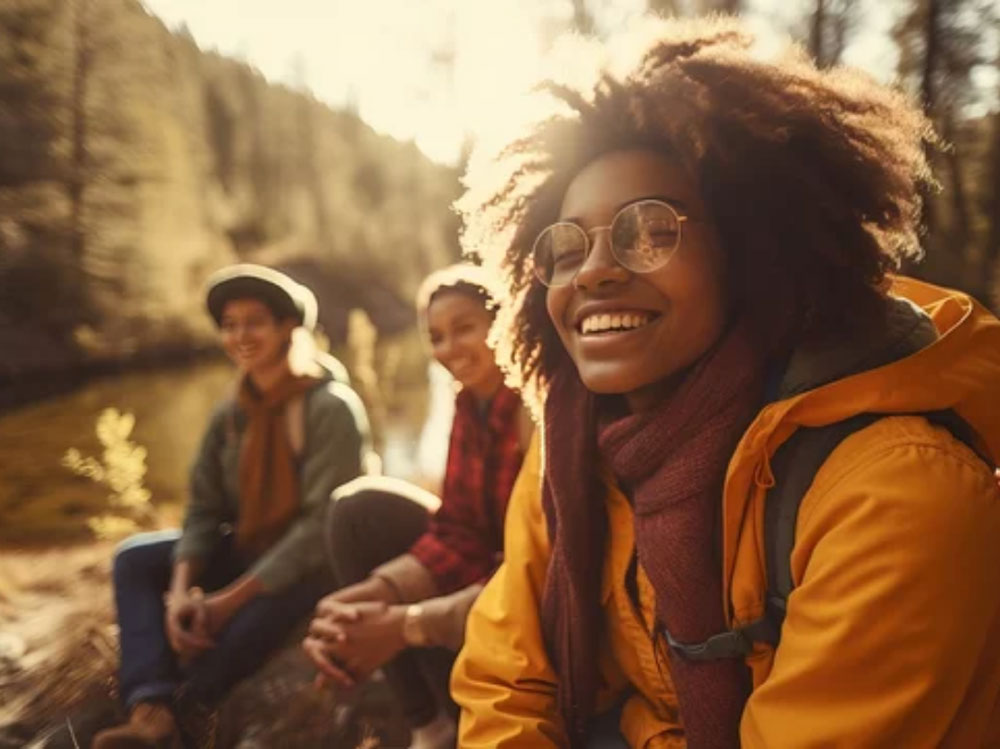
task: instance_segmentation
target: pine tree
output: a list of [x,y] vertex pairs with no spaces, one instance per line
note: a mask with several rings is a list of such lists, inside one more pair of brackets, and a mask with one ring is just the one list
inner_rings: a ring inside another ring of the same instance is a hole
[[[971,79],[973,69],[983,62],[983,27],[980,22],[982,10],[978,5],[978,0],[913,0],[894,28],[893,35],[900,51],[898,72],[902,83],[917,95],[926,112],[949,145],[944,161],[948,173],[946,182],[951,220],[947,233],[949,247],[964,253],[969,240],[970,210],[963,171],[964,159],[958,144],[958,136],[963,109],[975,94]],[[938,232],[938,202],[929,192],[925,197],[924,221],[933,241],[944,237],[945,231]],[[933,149],[927,153],[934,167],[941,164]]]
[[822,68],[829,68],[839,63],[852,33],[858,25],[860,5],[859,0],[814,0],[814,6],[808,20],[807,46],[817,65]]

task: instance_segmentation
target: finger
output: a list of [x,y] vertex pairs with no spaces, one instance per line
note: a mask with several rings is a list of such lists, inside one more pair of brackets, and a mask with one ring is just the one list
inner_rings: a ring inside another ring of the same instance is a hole
[[334,683],[345,688],[350,688],[354,686],[354,681],[350,674],[335,664],[325,652],[322,641],[312,638],[306,638],[303,644],[303,648],[311,661],[316,666],[320,673]]
[[188,649],[200,652],[214,647],[215,643],[213,639],[204,634],[199,632],[181,629],[176,634],[178,642],[183,649]]
[[339,625],[323,619],[313,619],[310,623],[308,631],[310,636],[321,639],[333,642],[343,642],[347,639],[345,630]]
[[207,634],[208,630],[208,624],[207,607],[203,599],[199,599],[194,609],[191,622],[191,630],[196,633],[203,636]]
[[337,601],[333,601],[326,604],[321,603],[317,610],[321,618],[328,618],[337,621],[357,621],[360,617],[360,612],[356,605],[344,604]]
[[318,602],[316,606],[316,611],[318,612],[332,606],[341,605],[334,593],[323,597]]
[[180,653],[183,648],[178,636],[178,633],[182,631],[181,627],[171,620],[168,619],[166,627],[166,631],[168,642],[172,650],[177,653]]
[[341,607],[340,603],[328,597],[320,600],[316,607],[316,612],[318,616],[331,616]]

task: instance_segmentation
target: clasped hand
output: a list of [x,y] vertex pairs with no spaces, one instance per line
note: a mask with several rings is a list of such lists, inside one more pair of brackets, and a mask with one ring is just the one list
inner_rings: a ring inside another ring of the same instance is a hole
[[302,646],[304,651],[319,671],[315,682],[320,688],[330,682],[348,689],[365,678],[405,648],[402,627],[405,608],[378,601],[342,602],[333,594],[320,601]]
[[170,592],[165,595],[165,625],[168,642],[173,650],[184,661],[190,660],[215,646],[215,636],[228,618],[227,613],[222,611],[216,596],[212,595],[206,596],[200,587],[193,587],[181,593]]

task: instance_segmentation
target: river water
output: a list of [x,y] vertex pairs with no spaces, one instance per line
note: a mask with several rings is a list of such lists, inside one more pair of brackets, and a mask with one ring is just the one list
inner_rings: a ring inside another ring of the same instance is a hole
[[[233,369],[224,361],[212,361],[179,368],[135,372],[93,380],[73,392],[15,410],[0,417],[0,546],[7,548],[85,541],[93,537],[87,521],[108,511],[110,489],[65,468],[61,462],[67,450],[74,447],[84,456],[101,457],[104,449],[94,430],[102,411],[112,407],[136,417],[130,440],[145,449],[147,470],[142,483],[149,492],[164,525],[178,522],[186,495],[188,467],[214,406],[233,387]],[[431,417],[424,423],[411,417],[393,419],[391,407],[384,429],[383,472],[410,479],[432,475],[442,464],[450,417],[447,412],[453,397],[446,377],[432,375]],[[427,399],[427,392],[413,392],[412,387],[406,398]]]

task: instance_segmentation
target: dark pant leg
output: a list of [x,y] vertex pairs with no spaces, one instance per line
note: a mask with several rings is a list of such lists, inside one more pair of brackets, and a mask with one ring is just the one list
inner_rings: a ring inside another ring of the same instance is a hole
[[173,566],[172,551],[180,533],[174,530],[139,534],[128,539],[118,548],[113,561],[113,584],[120,634],[121,660],[119,683],[121,698],[128,707],[145,700],[169,699],[177,683],[178,676],[175,657],[169,645],[165,631],[163,595],[168,588]]
[[217,638],[216,646],[197,659],[185,672],[184,697],[209,706],[218,703],[235,683],[256,671],[277,648],[281,646],[295,628],[314,608],[320,597],[329,591],[329,578],[325,575],[315,575],[275,593],[260,595],[249,602],[237,612]]
[[374,568],[406,552],[427,528],[429,513],[422,501],[428,493],[420,488],[402,481],[377,477],[365,477],[351,482],[335,492],[327,513],[326,532],[327,552],[339,585],[346,586],[364,580]]
[[436,704],[445,712],[454,718],[458,718],[459,708],[450,695],[449,683],[451,673],[457,654],[449,649],[441,647],[434,647],[413,651],[419,659],[421,670],[428,686],[435,696]]
[[[182,679],[176,655],[170,646],[166,635],[164,593],[168,590],[173,569],[173,547],[182,534],[175,529],[137,534],[124,541],[117,550],[113,565],[113,579],[120,632],[121,662],[119,681],[120,694],[127,708],[146,700],[169,700]],[[208,591],[223,587],[241,574],[244,566],[232,551],[231,537],[220,535],[209,556],[198,582]]]
[[[328,514],[327,533],[328,550],[335,573],[341,586],[364,580],[374,568],[406,552],[426,529],[429,513],[418,497],[424,490],[397,481],[383,482],[376,478],[357,480],[346,487],[349,491],[336,493]],[[384,674],[405,716],[413,727],[424,725],[438,715],[439,705],[434,682],[429,682],[421,660],[429,651],[406,650],[382,668]]]
[[628,749],[628,745],[621,733],[619,727],[624,703],[620,703],[614,707],[594,717],[591,721],[586,740],[586,749]]

